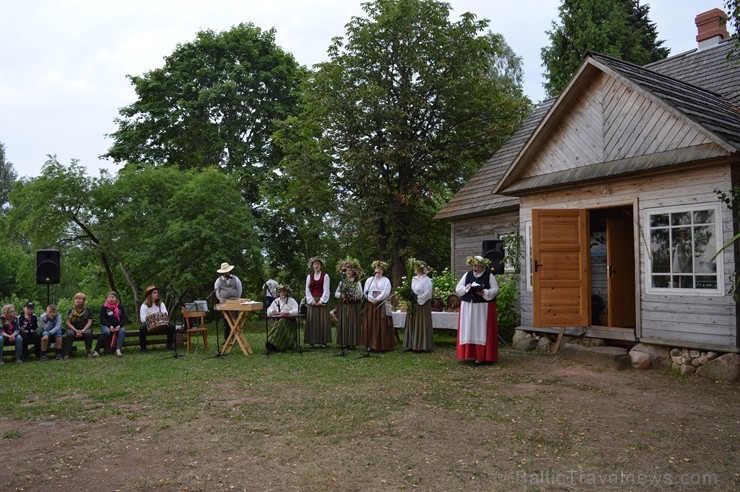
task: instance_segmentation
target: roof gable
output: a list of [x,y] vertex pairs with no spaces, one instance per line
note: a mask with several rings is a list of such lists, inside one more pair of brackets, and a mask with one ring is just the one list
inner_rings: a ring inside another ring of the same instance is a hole
[[[740,148],[740,116],[733,109],[731,104],[718,95],[705,90],[634,65],[597,54],[590,54],[495,188],[494,193],[520,193],[529,189],[521,180],[542,187],[621,174],[621,164],[626,162],[623,172],[634,172],[655,167],[656,160],[648,157],[663,153],[671,154],[671,162],[661,160],[661,166],[681,164],[700,157],[709,158],[730,154]],[[675,152],[699,146],[703,152]],[[589,168],[589,173],[579,172],[583,168]],[[552,180],[543,177],[552,175]]]

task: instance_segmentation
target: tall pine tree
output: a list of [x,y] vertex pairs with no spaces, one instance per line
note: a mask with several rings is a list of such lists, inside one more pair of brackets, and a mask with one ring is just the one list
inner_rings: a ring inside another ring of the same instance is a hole
[[544,85],[549,96],[556,96],[563,90],[584,59],[586,51],[591,50],[641,65],[668,57],[669,49],[662,46],[664,41],[657,41],[656,25],[649,20],[649,6],[640,4],[639,0],[563,0],[559,9],[560,23],[552,22],[552,30],[546,31],[552,44],[542,49],[541,54],[547,80]]

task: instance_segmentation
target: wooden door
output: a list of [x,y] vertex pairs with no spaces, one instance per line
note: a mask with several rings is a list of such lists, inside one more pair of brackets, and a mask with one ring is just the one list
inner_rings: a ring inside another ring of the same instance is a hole
[[607,229],[606,237],[607,253],[607,278],[608,300],[607,304],[608,316],[608,326],[617,327],[634,328],[636,319],[635,310],[635,278],[634,243],[633,226],[630,220],[609,218],[606,223]]
[[535,326],[588,326],[590,317],[590,283],[589,274],[588,214],[586,210],[566,210],[532,209],[533,276],[533,321]]

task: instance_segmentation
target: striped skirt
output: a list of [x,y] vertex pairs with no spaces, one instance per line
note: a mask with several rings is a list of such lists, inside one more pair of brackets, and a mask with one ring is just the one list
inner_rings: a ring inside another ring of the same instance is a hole
[[268,348],[272,350],[282,351],[287,350],[294,349],[296,344],[296,336],[297,324],[296,319],[280,319],[275,321],[267,336]]
[[395,344],[395,335],[393,325],[391,318],[387,316],[385,306],[380,304],[376,305],[368,303],[365,308],[362,326],[362,344],[364,344],[367,350],[380,351],[388,351],[393,349]]
[[328,308],[326,305],[317,306],[307,305],[306,326],[304,333],[304,343],[309,345],[324,344],[331,344],[331,321]]
[[415,351],[431,351],[434,347],[432,317],[431,304],[431,300],[422,305],[415,304],[413,313],[409,313],[406,318],[403,345],[404,349]]
[[337,315],[338,322],[337,324],[336,345],[343,347],[361,345],[361,324],[362,320],[360,312],[360,303],[340,303]]

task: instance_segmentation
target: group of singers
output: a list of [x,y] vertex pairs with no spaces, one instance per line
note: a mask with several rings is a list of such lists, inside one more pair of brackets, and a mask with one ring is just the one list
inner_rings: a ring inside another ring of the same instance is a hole
[[[335,314],[337,324],[335,344],[343,350],[364,346],[366,355],[373,351],[383,352],[394,349],[395,333],[390,302],[392,292],[391,283],[385,275],[388,266],[386,262],[378,260],[372,263],[373,274],[362,283],[360,263],[351,257],[338,262],[337,269],[340,279],[333,296],[339,301]],[[458,321],[457,355],[459,360],[472,361],[477,364],[497,362],[498,348],[497,314],[495,298],[498,293],[498,286],[494,274],[487,269],[490,261],[480,256],[467,257],[467,262],[472,268],[457,282],[456,291],[462,300]],[[324,270],[326,263],[321,257],[313,257],[308,262],[309,271],[305,284],[306,320],[303,342],[309,346],[326,346],[332,342],[331,315],[328,306],[330,291],[330,277]],[[428,266],[422,260],[413,260],[415,274],[410,283],[416,299],[407,313],[404,330],[403,347],[406,351],[429,352],[434,348],[431,303],[434,283],[428,276]],[[279,284],[270,277],[264,286],[268,303],[267,316],[276,319],[267,336],[266,347],[269,352],[295,349],[295,337],[299,306],[288,286]]]
[[[100,311],[100,332],[95,349],[92,349],[92,310],[86,306],[86,294],[75,293],[73,306],[67,311],[64,326],[55,305],[49,305],[39,321],[33,312],[34,304],[27,303],[21,316],[16,316],[14,305],[3,306],[0,318],[0,347],[14,344],[16,359],[20,363],[27,359],[29,344],[34,344],[36,360],[48,360],[47,351],[51,343],[56,344],[56,359],[69,359],[74,341],[84,340],[87,357],[97,357],[106,349],[121,358],[129,319],[117,293],[109,292]],[[372,262],[373,275],[361,282],[362,270],[358,261],[350,257],[338,262],[337,270],[340,279],[334,294],[339,306],[333,313],[337,322],[336,343],[343,350],[364,346],[366,356],[374,351],[381,352],[392,350],[395,344],[395,332],[390,301],[392,292],[391,283],[385,275],[389,265],[379,260]],[[497,283],[494,274],[488,270],[489,260],[479,256],[467,257],[467,263],[473,267],[457,283],[456,292],[461,298],[457,335],[457,356],[459,360],[470,361],[480,364],[496,362],[498,357],[496,310]],[[308,262],[309,271],[305,284],[306,323],[303,342],[310,347],[330,345],[332,336],[332,315],[329,311],[330,280],[324,259],[313,256]],[[403,347],[406,351],[428,352],[434,349],[431,305],[433,288],[426,263],[420,260],[412,260],[415,274],[410,283],[416,298],[406,317]],[[267,294],[267,316],[276,319],[267,335],[266,347],[269,352],[295,349],[299,307],[289,286],[279,284],[270,277],[264,287]],[[175,324],[168,322],[168,312],[155,285],[150,285],[146,290],[139,312],[139,342],[142,352],[147,349],[147,335],[152,328],[161,327],[166,331],[167,349],[174,348]],[[235,266],[223,262],[213,288],[219,302],[242,297],[241,279],[231,273]],[[224,319],[224,340],[228,339],[230,327]]]

